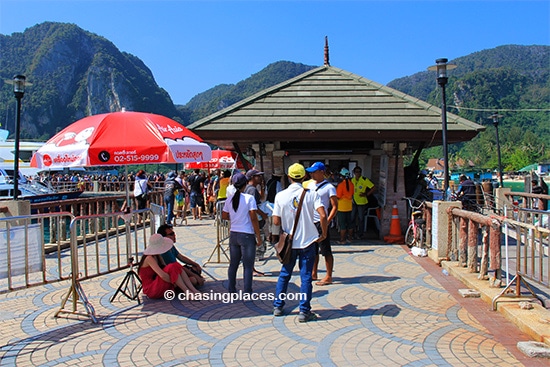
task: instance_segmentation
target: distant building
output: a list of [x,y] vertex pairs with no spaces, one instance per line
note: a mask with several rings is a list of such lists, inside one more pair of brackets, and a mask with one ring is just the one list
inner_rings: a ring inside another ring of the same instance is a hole
[[426,166],[426,169],[433,172],[436,175],[442,175],[444,170],[444,163],[442,158],[430,158]]

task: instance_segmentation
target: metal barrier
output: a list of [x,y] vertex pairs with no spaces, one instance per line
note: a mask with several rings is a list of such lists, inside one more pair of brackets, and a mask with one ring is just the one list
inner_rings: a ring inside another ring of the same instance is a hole
[[[489,279],[491,287],[502,287],[502,274],[506,274],[506,285],[500,294],[493,299],[493,310],[495,310],[498,299],[504,296],[511,297],[510,289],[515,283],[515,298],[520,299],[522,283],[532,295],[544,303],[531,286],[535,284],[550,291],[550,261],[548,250],[550,243],[550,230],[542,225],[548,218],[550,212],[519,208],[517,204],[510,208],[505,206],[503,210],[504,216],[490,215],[484,215],[456,208],[449,209],[448,242],[447,258],[458,260],[459,266],[468,267],[471,273],[479,272],[478,279]],[[494,272],[492,277],[487,276],[489,271]]]
[[[217,232],[217,242],[215,247],[207,261],[202,265],[205,266],[210,263],[229,263],[229,257],[227,253],[228,241],[229,239],[230,225],[229,221],[222,219],[222,210],[226,200],[219,200],[216,204],[216,214],[215,221]],[[217,256],[217,261],[211,261],[216,254]],[[227,261],[222,261],[222,254],[224,255]]]
[[[448,210],[449,220],[448,232],[449,248],[448,257],[458,259],[459,266],[468,267],[472,273],[479,272],[478,279],[489,279],[488,274],[489,270],[495,274],[490,279],[491,286],[500,288],[502,275],[501,262],[501,222],[496,218],[461,209],[455,207]],[[480,241],[478,235],[481,231],[481,239]],[[481,258],[478,257],[478,253],[481,253]],[[482,247],[478,251],[478,245]]]
[[[543,287],[550,289],[550,259],[549,255],[550,239],[550,230],[540,225],[534,225],[528,221],[535,215],[539,215],[539,222],[545,215],[547,219],[549,212],[527,209],[523,209],[518,212],[518,216],[520,220],[516,220],[507,218],[503,218],[504,232],[507,237],[505,247],[505,266],[509,275],[509,267],[515,267],[515,272],[514,277],[510,280],[508,279],[507,284],[500,294],[493,298],[493,310],[496,310],[496,304],[499,298],[506,296],[510,297],[511,293],[511,288],[515,283],[515,289],[514,296],[518,299],[521,295],[521,285],[523,284],[531,294],[544,305],[543,301],[536,293],[531,286],[526,280]],[[515,242],[515,246],[509,244],[508,237],[511,237]]]
[[[70,223],[71,285],[69,290],[62,300],[60,309],[55,313],[56,318],[60,313],[78,314],[88,316],[95,324],[97,320],[93,306],[88,301],[80,284],[81,281],[116,271],[131,268],[135,265],[134,260],[147,246],[148,237],[153,233],[153,228],[156,228],[154,215],[149,215],[153,212],[147,208],[143,210],[126,213],[122,212],[97,215],[79,216],[74,218]],[[102,233],[88,234],[81,229],[102,227],[107,229]],[[78,310],[79,299],[87,312],[81,314]],[[71,300],[71,309],[65,309],[66,303]],[[152,223],[150,227],[144,225],[148,220]]]
[[[34,286],[70,279],[70,259],[61,255],[61,251],[67,243],[57,236],[56,241],[49,246],[45,246],[45,237],[52,228],[65,228],[74,217],[71,213],[64,212],[0,218],[0,293],[4,293]],[[53,253],[47,249],[58,250]]]

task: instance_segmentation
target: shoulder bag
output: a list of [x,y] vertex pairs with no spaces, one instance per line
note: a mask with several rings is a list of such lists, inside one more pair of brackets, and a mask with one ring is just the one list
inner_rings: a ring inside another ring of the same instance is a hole
[[290,262],[292,250],[292,242],[293,234],[295,233],[302,207],[304,198],[307,190],[304,189],[301,195],[293,227],[292,232],[289,234],[283,231],[280,235],[278,243],[275,246],[277,257],[282,264],[287,264]]

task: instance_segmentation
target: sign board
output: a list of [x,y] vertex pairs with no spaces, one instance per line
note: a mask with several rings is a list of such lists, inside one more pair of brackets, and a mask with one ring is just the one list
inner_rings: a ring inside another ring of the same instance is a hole
[[386,155],[382,155],[380,158],[380,168],[378,188],[378,195],[379,205],[383,208],[386,204],[387,181],[388,173],[389,157]]
[[[0,279],[7,278],[9,273],[12,277],[25,274],[25,268],[27,264],[29,273],[42,271],[44,258],[41,240],[41,231],[40,224],[33,224],[26,226],[16,226],[9,229],[0,229]],[[8,272],[8,256],[10,260],[10,272]],[[8,238],[9,238],[10,250],[8,255]],[[27,241],[27,250],[25,250],[25,241]]]

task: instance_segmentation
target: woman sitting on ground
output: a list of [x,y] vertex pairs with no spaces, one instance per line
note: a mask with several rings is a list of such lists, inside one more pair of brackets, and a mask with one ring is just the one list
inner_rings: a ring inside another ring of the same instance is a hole
[[144,294],[151,298],[163,298],[166,291],[170,290],[174,291],[177,287],[182,292],[188,291],[192,293],[200,293],[192,284],[182,266],[178,263],[173,263],[165,265],[161,255],[173,247],[173,241],[170,239],[159,234],[153,234],[150,239],[149,246],[144,250],[143,255],[138,266],[138,273],[142,282]]

